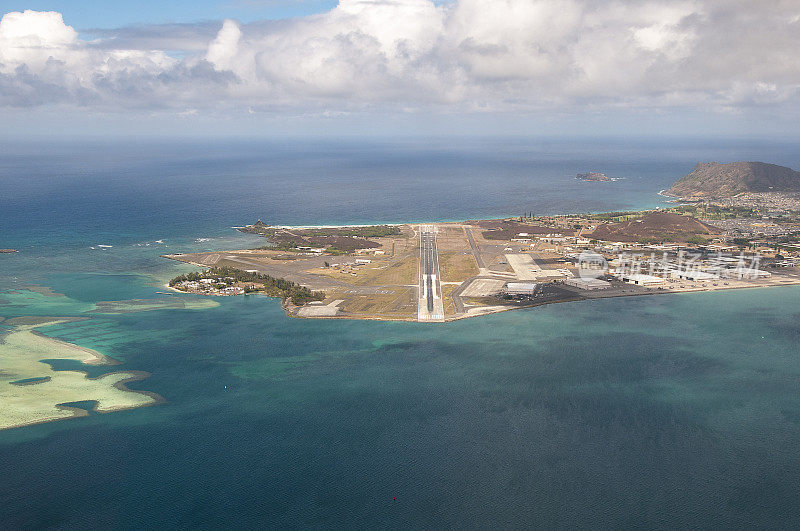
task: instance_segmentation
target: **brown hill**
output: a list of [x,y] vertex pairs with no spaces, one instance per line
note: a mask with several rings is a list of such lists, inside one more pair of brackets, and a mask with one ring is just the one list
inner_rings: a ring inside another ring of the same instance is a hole
[[781,166],[759,162],[736,162],[725,164],[714,162],[707,163],[698,163],[691,172],[673,184],[666,194],[678,197],[695,198],[710,197],[729,197],[748,192],[800,192],[800,173],[789,168]]
[[649,212],[639,218],[601,225],[591,234],[587,235],[592,238],[605,241],[620,242],[685,242],[693,236],[707,237],[719,233],[717,229],[694,218],[667,212]]

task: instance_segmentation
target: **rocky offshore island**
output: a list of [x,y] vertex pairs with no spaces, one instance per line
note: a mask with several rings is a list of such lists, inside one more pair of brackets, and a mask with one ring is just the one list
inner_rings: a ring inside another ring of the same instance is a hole
[[591,181],[602,182],[608,181],[612,180],[603,173],[599,172],[588,172],[586,173],[579,173],[576,175],[576,179],[586,181]]

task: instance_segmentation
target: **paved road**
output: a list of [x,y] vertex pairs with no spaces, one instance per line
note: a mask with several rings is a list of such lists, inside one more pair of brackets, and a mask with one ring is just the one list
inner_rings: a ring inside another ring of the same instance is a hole
[[477,277],[472,277],[465,280],[462,284],[458,286],[452,291],[450,295],[454,305],[454,309],[456,314],[462,314],[466,311],[461,295],[470,282]]
[[466,234],[478,267],[482,270],[486,268],[485,264],[482,258],[481,253],[478,247],[475,242],[470,228],[465,226],[464,229]]
[[420,230],[420,253],[418,311],[418,320],[423,321],[444,320],[444,309],[439,274],[438,251],[436,241],[436,227],[429,225],[421,225]]

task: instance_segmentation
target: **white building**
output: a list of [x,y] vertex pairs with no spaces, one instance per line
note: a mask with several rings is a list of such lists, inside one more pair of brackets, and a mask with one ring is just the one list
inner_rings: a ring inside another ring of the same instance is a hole
[[536,283],[526,283],[508,282],[506,288],[506,292],[510,295],[532,295],[534,292],[536,287]]
[[670,273],[670,277],[677,279],[692,281],[709,281],[716,280],[720,277],[715,274],[707,272],[694,270],[672,270]]
[[608,282],[603,280],[592,278],[584,278],[577,277],[564,280],[564,284],[576,287],[581,289],[591,291],[611,288],[611,284]]
[[643,286],[649,286],[661,284],[665,282],[665,279],[657,276],[645,274],[632,274],[628,275],[624,275],[621,279],[625,282],[631,284]]
[[755,280],[761,278],[766,278],[771,277],[771,273],[762,270],[746,267],[739,267],[727,270],[725,273],[729,278],[740,279],[738,280],[744,279]]

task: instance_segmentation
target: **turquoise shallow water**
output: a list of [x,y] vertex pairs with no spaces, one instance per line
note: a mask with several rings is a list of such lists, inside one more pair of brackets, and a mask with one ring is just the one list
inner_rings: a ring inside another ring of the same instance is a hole
[[[130,386],[162,394],[166,404],[0,432],[0,520],[6,528],[279,527],[647,527],[797,527],[800,522],[800,353],[800,289],[795,287],[588,301],[511,312],[440,325],[346,321],[311,321],[286,318],[276,300],[256,296],[220,299],[217,307],[199,310],[172,309],[126,313],[97,313],[96,302],[137,299],[173,300],[159,285],[182,266],[158,258],[162,248],[224,248],[253,242],[225,228],[235,223],[235,210],[204,212],[194,227],[170,213],[153,212],[143,235],[130,228],[138,217],[118,219],[100,233],[89,226],[73,233],[33,231],[14,236],[24,252],[3,262],[0,316],[39,315],[90,317],[42,329],[45,334],[97,350],[124,362],[119,366],[90,368],[92,377],[110,370],[145,370],[153,375]],[[25,216],[47,218],[45,192],[27,191]],[[46,296],[23,289],[34,282],[64,295]],[[442,218],[458,218],[460,211],[442,199]],[[659,175],[645,178],[658,191]],[[89,248],[99,243],[115,246],[104,251]],[[375,220],[384,214],[377,208],[368,214]],[[167,166],[179,174],[180,160]],[[82,197],[76,183],[68,192]]]

